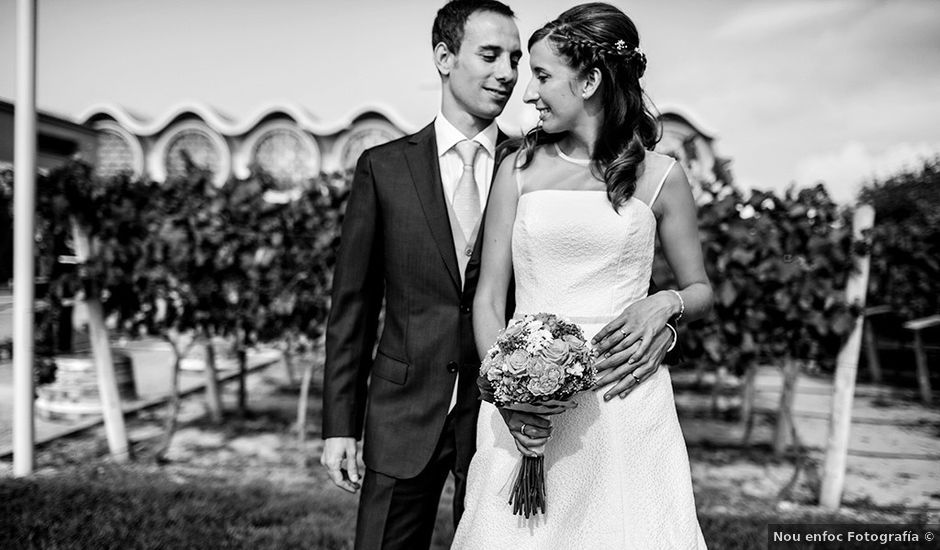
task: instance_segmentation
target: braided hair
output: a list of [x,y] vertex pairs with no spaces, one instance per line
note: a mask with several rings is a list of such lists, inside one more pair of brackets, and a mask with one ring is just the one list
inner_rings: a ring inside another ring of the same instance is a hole
[[[605,3],[588,3],[573,7],[535,32],[528,41],[529,51],[539,41],[546,40],[554,52],[566,60],[568,65],[584,76],[595,68],[602,73],[600,95],[605,115],[594,146],[591,169],[597,177],[605,182],[608,198],[616,209],[632,196],[636,188],[639,168],[645,157],[646,151],[652,149],[659,140],[659,124],[647,106],[639,80],[645,73],[647,58],[639,47],[639,36],[633,21],[617,8]],[[558,142],[563,134],[550,134],[537,127],[526,134],[522,143],[522,161],[519,168],[525,168],[532,160],[536,148],[539,144]]]

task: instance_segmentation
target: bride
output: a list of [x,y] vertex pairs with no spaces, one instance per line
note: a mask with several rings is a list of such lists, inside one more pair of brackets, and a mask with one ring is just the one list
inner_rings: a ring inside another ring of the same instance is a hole
[[[482,357],[504,324],[505,298],[511,277],[515,279],[516,314],[553,312],[581,325],[603,355],[599,369],[625,356],[642,366],[651,338],[671,319],[691,320],[705,315],[713,300],[703,263],[694,202],[686,175],[673,159],[650,151],[657,140],[657,124],[645,105],[639,80],[647,66],[634,23],[617,8],[598,2],[571,8],[533,34],[528,44],[532,74],[524,99],[538,110],[541,124],[524,138],[521,149],[504,161],[498,171],[487,212],[481,276],[474,303],[474,334]],[[635,369],[619,400],[611,392],[582,394],[577,407],[556,415],[515,413],[483,402],[478,423],[477,449],[469,470],[465,512],[455,535],[454,548],[610,549],[705,548],[695,509],[687,453],[676,414],[670,378],[667,369]],[[507,501],[521,453],[545,455],[547,511],[528,519],[513,514]],[[657,235],[680,288],[647,295]]]

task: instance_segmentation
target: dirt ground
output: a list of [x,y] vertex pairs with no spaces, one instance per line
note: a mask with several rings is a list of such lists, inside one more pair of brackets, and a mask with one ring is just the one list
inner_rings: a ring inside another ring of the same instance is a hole
[[[911,391],[881,386],[858,385],[854,401],[842,508],[921,511],[937,522],[940,514],[940,409],[919,404]],[[794,469],[792,460],[775,460],[768,451],[773,437],[774,415],[769,411],[776,410],[782,380],[778,370],[772,367],[763,367],[758,371],[756,409],[761,412],[750,440],[754,445],[742,448],[743,422],[718,420],[710,414],[710,397],[692,390],[691,373],[677,373],[674,377],[677,393],[677,405],[692,459],[693,476],[698,487],[713,487],[730,495],[738,493],[765,499],[775,499],[777,492],[789,482]],[[806,451],[806,467],[790,501],[781,502],[782,507],[814,503],[820,485],[828,435],[832,388],[828,378],[802,375],[798,383],[794,409],[798,436]]]

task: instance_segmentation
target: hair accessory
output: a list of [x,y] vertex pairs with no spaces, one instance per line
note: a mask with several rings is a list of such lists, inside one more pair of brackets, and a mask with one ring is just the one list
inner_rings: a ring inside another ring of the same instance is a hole
[[[630,49],[624,40],[620,39],[614,43],[614,47],[618,53]],[[632,52],[638,55],[645,55],[641,48],[638,46],[632,49]]]
[[565,32],[560,32],[555,35],[576,46],[589,48],[601,54],[620,58],[628,62],[635,62],[637,66],[640,77],[645,71],[647,61],[645,53],[639,46],[633,47],[629,46],[625,40],[620,39],[612,44],[599,42],[588,38],[579,38]]

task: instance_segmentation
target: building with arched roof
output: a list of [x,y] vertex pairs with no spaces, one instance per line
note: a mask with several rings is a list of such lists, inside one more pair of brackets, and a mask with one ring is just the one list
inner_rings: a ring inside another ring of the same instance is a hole
[[299,106],[288,103],[267,105],[239,122],[200,102],[176,105],[161,117],[144,120],[115,105],[101,105],[90,108],[81,117],[82,122],[100,132],[96,166],[99,174],[107,176],[126,171],[161,181],[178,174],[184,169],[183,156],[184,152],[197,164],[213,171],[217,185],[221,185],[231,177],[246,178],[256,166],[286,184],[295,184],[324,172],[344,171],[354,166],[359,155],[364,149],[402,136],[412,129],[390,110],[382,107],[363,108],[333,121],[322,121]]
[[[213,171],[216,185],[221,185],[231,177],[246,178],[256,166],[287,185],[297,184],[322,172],[340,172],[353,168],[361,152],[367,148],[402,136],[419,129],[408,124],[391,109],[381,106],[367,106],[334,120],[322,120],[294,103],[271,103],[239,121],[199,101],[176,105],[161,116],[147,120],[113,104],[96,105],[79,116],[83,124],[98,131],[96,169],[103,177],[126,172],[160,181],[179,174],[185,169],[184,154],[197,164]],[[668,107],[659,115],[664,129],[657,150],[675,157],[682,162],[695,185],[697,197],[701,187],[713,185],[722,178],[727,162],[716,156],[714,149],[714,132],[704,127],[683,109]]]
[[714,144],[716,132],[700,123],[699,119],[680,107],[666,104],[661,107],[659,117],[662,128],[661,138],[655,150],[674,157],[683,165],[693,185],[693,192],[698,200],[705,200],[707,196],[717,193],[724,187],[733,185],[733,178],[730,171],[730,160],[717,155]]
[[[247,178],[255,167],[263,170],[288,188],[324,172],[341,172],[353,168],[359,156],[366,148],[392,140],[417,130],[388,107],[367,106],[333,120],[322,120],[294,103],[270,103],[239,121],[199,101],[177,104],[161,116],[146,118],[114,104],[102,104],[91,107],[78,117],[78,122],[46,113],[39,113],[39,169],[51,169],[78,155],[93,163],[98,174],[106,177],[121,173],[161,181],[182,174],[185,169],[184,157],[213,172],[215,184],[220,186],[231,178]],[[727,160],[715,155],[715,132],[702,124],[684,109],[670,105],[661,108],[662,136],[656,150],[679,159],[689,176],[697,200],[705,200],[732,182]],[[12,165],[13,103],[0,101],[0,167]],[[0,216],[0,263],[10,256],[11,221]],[[0,284],[10,276],[0,268]]]

